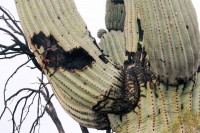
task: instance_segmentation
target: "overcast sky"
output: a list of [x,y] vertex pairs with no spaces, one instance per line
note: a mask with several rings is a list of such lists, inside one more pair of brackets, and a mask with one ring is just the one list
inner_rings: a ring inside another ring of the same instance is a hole
[[[87,24],[88,28],[92,33],[93,36],[97,38],[96,36],[96,32],[101,28],[105,28],[104,20],[105,10],[105,4],[106,0],[75,0],[76,4],[77,2],[77,7],[81,14]],[[8,87],[9,92],[14,92],[19,89],[25,87],[37,87],[37,85],[32,83],[38,82],[37,81],[37,77],[40,77],[40,73],[36,70],[30,70],[30,69],[26,67],[20,70],[17,74],[11,81]],[[26,57],[22,57],[11,60],[0,61],[0,95],[0,113],[2,110],[3,105],[2,98],[2,91],[6,80],[18,66],[26,61]],[[60,117],[66,132],[69,133],[73,132],[76,133],[81,133],[80,129],[78,125],[74,120],[67,116],[67,115],[56,101],[54,97],[54,102],[56,102],[56,108],[58,112],[59,117],[59,119]],[[42,120],[41,125],[41,133],[57,133],[57,130],[47,115],[46,115],[44,119]],[[18,20],[17,15],[17,14],[14,3],[14,0],[0,0],[0,5],[3,6],[9,10]],[[0,121],[0,132],[5,133],[11,133],[11,122],[9,122],[10,117],[7,115],[9,117],[4,117],[4,119]],[[10,38],[1,32],[0,35],[0,43],[9,44],[11,44]],[[200,19],[200,0],[191,0],[193,1],[197,11],[198,16]],[[92,129],[91,133],[96,133],[99,131],[93,130]],[[0,27],[6,26],[4,24],[0,22]],[[27,132],[25,129],[23,133]]]

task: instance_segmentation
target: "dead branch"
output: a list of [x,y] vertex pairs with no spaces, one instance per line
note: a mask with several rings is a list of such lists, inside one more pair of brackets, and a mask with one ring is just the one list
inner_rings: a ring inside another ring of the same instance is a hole
[[60,133],[65,133],[64,129],[63,128],[62,124],[59,119],[57,115],[57,113],[53,104],[49,99],[51,98],[49,95],[48,87],[47,89],[45,82],[44,84],[43,79],[39,79],[39,82],[40,80],[42,87],[43,85],[44,90],[41,90],[41,94],[42,94],[46,102],[48,103],[46,107],[45,105],[45,110],[51,118],[55,125],[56,125],[57,129],[59,132]]
[[[0,58],[1,59],[10,59],[15,57],[19,55],[23,55],[23,54],[28,56],[32,61],[35,67],[42,71],[42,70],[35,57],[35,56],[31,50],[29,49],[27,41],[22,30],[18,24],[19,21],[16,21],[15,19],[9,11],[4,8],[0,6],[0,11],[4,12],[3,13],[3,14],[0,18],[1,19],[6,23],[8,27],[11,31],[8,30],[2,27],[0,27],[0,31],[2,31],[7,34],[11,37],[13,38],[11,40],[15,43],[11,45],[6,45],[0,44],[0,57],[1,55],[4,57]],[[17,38],[16,34],[22,36],[25,43],[24,43]]]
[[[16,28],[18,29],[13,31],[16,31],[21,34],[18,35],[21,35],[24,39],[25,40],[25,44],[28,44],[25,37],[23,32],[19,25],[18,24],[19,21],[15,20],[14,16],[9,12],[10,11],[5,8],[1,6],[0,5],[0,10],[9,18],[1,17],[1,19],[5,19],[3,20],[8,22],[8,20],[12,22],[12,23]],[[12,25],[10,23],[6,23],[9,25]],[[2,16],[4,16],[3,14]]]
[[[0,115],[0,120],[1,120],[7,110],[9,112],[11,116],[12,126],[13,127],[12,131],[13,133],[17,132],[20,133],[21,129],[24,124],[26,119],[30,113],[32,105],[33,107],[36,103],[36,107],[37,109],[36,112],[37,116],[33,122],[31,126],[31,128],[29,132],[32,133],[36,132],[37,128],[39,129],[40,124],[40,120],[44,115],[46,113],[48,114],[56,126],[59,133],[65,133],[62,124],[59,119],[56,112],[55,108],[50,99],[54,96],[49,91],[47,87],[48,83],[44,83],[43,80],[43,72],[35,57],[35,56],[28,46],[28,43],[20,26],[19,25],[19,21],[16,20],[8,10],[0,6],[0,11],[4,14],[0,16],[0,20],[2,20],[7,26],[7,28],[0,27],[0,31],[1,31],[9,35],[12,39],[11,40],[15,43],[8,45],[0,44],[0,59],[9,59],[14,58],[20,55],[26,55],[29,59],[24,63],[17,67],[17,68],[6,81],[3,94],[4,98],[4,108],[1,114]],[[31,60],[34,65],[34,67],[30,67],[31,69],[36,68],[41,71],[42,75],[41,79],[38,78],[40,82],[39,85],[38,89],[27,88],[23,88],[14,93],[6,99],[6,92],[9,81],[18,71],[20,69],[24,66],[26,66],[28,62],[30,62]],[[17,99],[13,109],[10,107],[8,103],[10,103],[14,98]],[[86,127],[80,126],[83,133],[89,133],[88,129]],[[20,111],[20,116],[19,121],[16,117],[18,111]],[[23,41],[20,40],[17,36],[18,35],[23,37]],[[19,96],[19,95],[24,95],[20,97]]]
[[85,127],[80,125],[80,126],[82,133],[89,133],[88,129]]
[[[4,8],[0,6],[0,11],[4,12],[3,13],[3,14],[0,18],[2,20],[5,22],[10,30],[0,27],[0,31],[2,31],[7,34],[11,37],[14,44],[8,45],[0,44],[0,59],[10,59],[16,57],[20,55],[26,55],[28,56],[28,60],[17,68],[6,81],[3,94],[4,96],[4,108],[1,114],[0,115],[0,119],[3,117],[6,111],[10,112],[12,118],[11,118],[13,129],[12,133],[16,132],[20,132],[22,126],[30,111],[32,106],[37,102],[37,118],[34,120],[30,130],[30,132],[35,132],[37,127],[40,125],[40,120],[46,112],[47,112],[56,126],[59,132],[60,133],[64,133],[64,130],[55,110],[53,103],[51,101],[53,94],[50,95],[49,91],[46,86],[49,83],[45,84],[43,81],[43,73],[42,75],[42,79],[40,79],[40,82],[39,89],[25,88],[23,88],[19,90],[7,98],[6,99],[6,94],[7,86],[10,80],[18,71],[20,69],[24,66],[29,62],[32,61],[35,67],[30,67],[33,68],[38,68],[42,73],[42,70],[37,61],[33,53],[29,48],[27,42],[27,41],[23,33],[23,32],[18,24],[19,21],[16,21],[10,12]],[[13,109],[11,109],[8,105],[8,103],[12,101],[13,98],[18,98],[18,99],[15,104]],[[16,116],[16,112],[20,110],[21,111],[19,123],[17,123]],[[18,38],[15,34],[22,36],[24,39],[25,44],[20,40]],[[23,96],[19,97],[17,96],[21,94],[25,96]],[[44,101],[46,102],[45,106],[43,105]],[[22,107],[20,106],[18,105],[22,105]]]

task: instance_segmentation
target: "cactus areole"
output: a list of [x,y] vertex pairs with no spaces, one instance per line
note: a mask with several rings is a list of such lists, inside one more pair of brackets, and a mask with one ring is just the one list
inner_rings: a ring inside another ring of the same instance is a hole
[[181,126],[177,130],[181,132],[185,132],[187,127],[181,120],[182,113],[186,110],[190,110],[200,114],[200,74],[198,70],[200,55],[200,37],[196,14],[192,4],[191,0],[168,0],[164,1],[158,0],[107,0],[106,5],[106,9],[105,22],[107,30],[102,29],[98,32],[98,36],[101,40],[98,46],[94,39],[90,34],[85,23],[78,12],[73,0],[15,0],[17,9],[22,27],[29,44],[51,85],[54,93],[56,97],[66,112],[75,120],[80,124],[84,126],[99,129],[111,129],[116,132],[123,133],[128,133],[139,132],[143,133],[152,132],[156,133],[165,132],[170,132],[171,126],[176,118]]

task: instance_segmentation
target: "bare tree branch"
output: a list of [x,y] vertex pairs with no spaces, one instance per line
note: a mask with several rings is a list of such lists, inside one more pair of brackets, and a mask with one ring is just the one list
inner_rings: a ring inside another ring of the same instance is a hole
[[[0,31],[2,31],[9,35],[9,36],[13,38],[14,44],[12,45],[6,45],[0,44],[0,48],[2,49],[0,52],[0,56],[3,55],[4,55],[4,57],[0,59],[10,59],[22,54],[24,54],[28,56],[32,61],[36,68],[38,68],[41,72],[42,70],[35,57],[35,56],[31,50],[29,49],[27,41],[22,30],[17,23],[19,22],[17,21],[16,21],[9,11],[4,8],[0,6],[0,11],[1,11],[6,15],[2,15],[0,18],[9,26],[7,27],[11,29],[11,31],[8,30],[4,28],[0,27]],[[24,43],[18,39],[18,37],[14,34],[17,34],[23,37],[25,43]],[[8,55],[12,53],[9,53],[7,52],[12,50],[14,55],[8,56]]]
[[107,128],[106,133],[111,133],[111,129],[108,129]]
[[80,126],[82,133],[89,133],[88,129],[85,127],[80,125]]
[[59,119],[56,112],[55,108],[52,102],[48,100],[50,99],[49,94],[48,87],[47,89],[45,82],[44,84],[43,79],[39,79],[39,82],[40,80],[42,87],[43,85],[44,90],[41,90],[41,94],[42,94],[45,100],[48,104],[45,108],[45,110],[51,118],[55,125],[56,125],[57,129],[59,132],[60,133],[65,133],[64,129],[63,128],[62,124]]
[[[3,19],[7,21],[10,20],[14,26],[18,29],[18,33],[19,32],[22,37],[23,35],[24,41],[25,39],[25,44],[28,44],[25,37],[23,32],[19,25],[16,23],[20,21],[16,21],[12,14],[8,11],[10,10],[5,9],[4,7],[0,6],[0,10],[5,14],[7,14],[5,15],[9,18],[8,19],[4,17]],[[10,23],[9,24],[10,26]]]

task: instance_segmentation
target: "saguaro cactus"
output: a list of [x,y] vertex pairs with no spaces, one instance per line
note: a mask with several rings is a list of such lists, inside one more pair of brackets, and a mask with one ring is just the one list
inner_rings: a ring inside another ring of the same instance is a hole
[[107,0],[106,21],[106,26],[108,31],[102,29],[97,33],[101,39],[100,44],[96,44],[76,8],[73,0],[15,0],[21,23],[27,39],[31,48],[50,83],[58,100],[67,113],[83,126],[99,129],[106,129],[111,128],[113,131],[122,133],[143,132],[168,132],[172,129],[173,121],[178,121],[180,126],[178,126],[176,131],[187,132],[187,127],[182,120],[184,111],[189,110],[200,115],[200,88],[199,58],[200,40],[196,14],[190,0],[171,0],[165,1],[151,0]]

